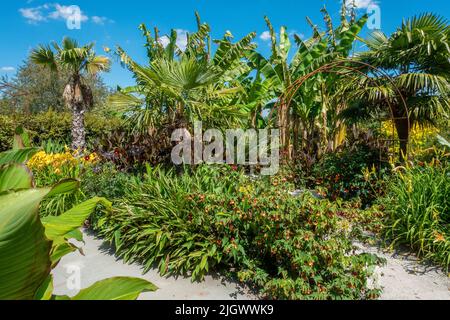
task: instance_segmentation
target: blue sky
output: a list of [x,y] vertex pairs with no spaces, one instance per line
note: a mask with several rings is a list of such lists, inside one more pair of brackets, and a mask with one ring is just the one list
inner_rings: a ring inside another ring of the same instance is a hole
[[[97,52],[103,54],[102,48],[120,45],[137,61],[145,62],[144,42],[137,27],[142,23],[146,23],[149,28],[158,27],[162,34],[167,34],[172,28],[179,29],[181,33],[195,30],[194,12],[198,11],[204,21],[211,25],[214,38],[219,38],[229,29],[237,39],[253,31],[258,33],[256,40],[263,54],[268,54],[270,49],[264,33],[267,29],[263,17],[268,15],[277,29],[284,24],[290,31],[308,37],[311,32],[304,18],[308,16],[316,23],[322,25],[321,8],[325,5],[338,23],[340,0],[229,0],[225,1],[215,0],[129,0],[125,1],[87,0],[54,0],[54,2],[37,0],[1,1],[2,18],[0,22],[0,37],[4,49],[0,52],[0,75],[13,76],[18,66],[25,60],[31,49],[42,43],[48,43],[55,40],[59,41],[65,36],[74,37],[82,43],[95,41]],[[378,5],[381,11],[381,29],[390,34],[401,22],[403,18],[426,12],[433,12],[441,15],[450,20],[450,2],[446,0],[357,0],[361,13],[367,12],[367,7],[374,4]],[[118,63],[114,63],[111,72],[103,76],[109,86],[125,86],[133,83],[129,72],[121,67]],[[69,30],[66,25],[67,6],[78,5],[82,12],[81,30]]]

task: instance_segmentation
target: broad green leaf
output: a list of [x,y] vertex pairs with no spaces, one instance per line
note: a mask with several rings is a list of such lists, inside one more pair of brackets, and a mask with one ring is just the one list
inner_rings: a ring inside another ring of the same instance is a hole
[[41,286],[37,291],[34,297],[34,300],[51,300],[54,287],[53,284],[53,278],[50,274]]
[[346,57],[348,56],[358,35],[362,30],[366,23],[368,19],[368,15],[364,15],[347,30],[340,34],[340,40],[339,44],[337,48],[337,51],[342,54]]
[[32,174],[26,166],[18,164],[14,164],[1,168],[0,166],[0,193],[7,191],[19,190],[24,189],[29,189],[33,187],[33,179]]
[[158,288],[153,284],[143,279],[123,277],[116,277],[100,281],[88,288],[80,291],[72,300],[135,300],[143,292],[156,291]]
[[59,182],[59,183],[52,187],[51,191],[48,193],[47,197],[52,197],[57,195],[71,193],[79,189],[80,185],[80,181],[73,179],[67,179]]
[[16,150],[20,149],[29,148],[31,145],[29,136],[25,129],[21,126],[17,128],[16,127],[13,143],[13,150]]
[[76,229],[70,232],[65,235],[65,238],[69,240],[69,239],[73,239],[78,241],[80,242],[84,242],[83,236],[82,232],[78,229]]
[[57,245],[53,245],[51,256],[52,267],[56,267],[56,266],[63,257],[73,252],[77,251],[77,247],[69,243],[65,242],[62,243]]
[[111,203],[105,199],[96,197],[85,202],[73,208],[59,216],[49,216],[42,219],[42,223],[44,224],[46,231],[46,236],[51,240],[56,240],[81,227],[86,220],[94,211],[98,204],[102,204],[108,208],[111,208]]
[[0,153],[0,166],[6,165],[9,164],[22,164],[29,160],[32,156],[38,152],[40,150],[37,148],[26,148],[24,149],[7,151],[2,153]]
[[51,263],[50,258],[51,242],[45,237],[44,228],[39,218],[38,211],[39,204],[51,189],[42,189],[40,190],[32,189],[0,196],[0,300],[26,300],[33,299],[36,292],[47,278],[50,272]]

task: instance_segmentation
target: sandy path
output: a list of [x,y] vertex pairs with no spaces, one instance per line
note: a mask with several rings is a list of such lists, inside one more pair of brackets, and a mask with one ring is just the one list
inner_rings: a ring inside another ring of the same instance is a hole
[[[73,275],[79,270],[81,289],[103,279],[116,276],[123,276],[142,277],[152,282],[160,288],[158,291],[141,295],[140,299],[163,300],[169,299],[186,300],[211,300],[256,299],[256,296],[252,295],[235,283],[227,282],[220,278],[209,276],[202,283],[193,283],[187,278],[160,277],[157,270],[153,270],[142,276],[142,269],[138,264],[128,265],[115,258],[111,249],[101,241],[88,232],[85,236],[85,242],[82,246],[85,256],[77,252],[65,257],[54,271],[55,294],[73,295],[78,291],[68,289],[68,280],[73,279]],[[394,253],[384,252],[380,249],[372,246],[356,243],[360,251],[377,254],[387,260],[387,264],[377,270],[374,280],[384,289],[381,300],[450,300],[450,278],[437,268],[422,264],[413,256],[401,253]]]
[[360,250],[368,253],[372,253],[387,260],[387,265],[377,269],[375,277],[377,284],[384,289],[380,300],[450,300],[450,278],[443,273],[439,268],[421,263],[418,260],[414,255],[397,251],[395,252],[388,252],[377,247],[357,243],[356,245]]
[[141,295],[140,299],[145,300],[232,300],[236,299],[243,300],[256,299],[236,284],[224,281],[217,277],[207,276],[204,282],[198,283],[192,283],[190,278],[172,278],[174,277],[164,278],[159,275],[157,270],[151,270],[146,274],[142,276],[142,268],[138,265],[134,264],[130,265],[124,264],[122,260],[118,260],[108,246],[88,232],[84,234],[85,244],[76,244],[82,247],[85,257],[78,252],[73,253],[63,258],[61,262],[53,272],[54,278],[55,294],[74,296],[78,290],[70,290],[71,286],[77,283],[77,277],[79,273],[81,288],[85,288],[100,280],[112,277],[123,276],[137,277],[146,279],[155,284],[160,289],[155,292],[145,293]]

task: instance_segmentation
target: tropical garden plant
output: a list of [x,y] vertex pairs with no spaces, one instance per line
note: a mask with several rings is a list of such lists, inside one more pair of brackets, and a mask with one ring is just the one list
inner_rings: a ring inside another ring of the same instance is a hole
[[[242,89],[238,80],[243,75],[250,71],[249,67],[242,60],[246,51],[253,49],[255,46],[252,41],[256,34],[252,32],[234,44],[231,40],[234,36],[228,31],[222,39],[212,41],[210,33],[210,25],[202,23],[197,13],[198,31],[187,35],[187,43],[185,48],[177,46],[178,35],[176,30],[172,30],[170,36],[166,37],[169,42],[164,45],[156,28],[153,36],[144,24],[140,26],[146,41],[147,54],[149,61],[147,66],[143,66],[135,62],[121,47],[117,47],[117,52],[123,64],[127,66],[136,80],[136,86],[120,89],[109,101],[118,108],[124,108],[129,114],[131,106],[131,115],[129,119],[137,131],[148,132],[157,129],[160,124],[174,123],[182,127],[197,120],[201,120],[213,127],[231,126],[245,117],[245,110],[237,103],[236,94]],[[213,52],[213,42],[218,46]]]
[[[0,153],[0,300],[48,300],[52,299],[61,300],[136,299],[141,292],[157,290],[155,286],[147,281],[140,279],[119,277],[98,282],[89,288],[83,290],[74,297],[58,296],[53,295],[53,280],[51,271],[60,261],[63,256],[78,249],[68,240],[73,239],[82,240],[82,234],[78,229],[92,213],[98,204],[110,208],[110,204],[105,198],[93,198],[76,206],[59,216],[39,218],[39,203],[46,198],[61,194],[72,192],[79,187],[79,181],[71,179],[64,180],[52,187],[38,189],[34,188],[34,181],[29,169],[23,164],[39,150],[31,148],[24,148]],[[16,140],[18,144],[23,144],[22,139],[18,136]]]
[[[282,27],[279,34],[279,39],[270,21],[266,16],[266,22],[271,36],[272,52],[271,58],[267,59],[254,50],[249,56],[250,66],[258,71],[255,83],[262,82],[257,88],[267,91],[271,94],[264,100],[272,102],[264,106],[276,120],[281,133],[281,144],[289,156],[294,152],[294,157],[305,149],[308,154],[324,152],[330,148],[337,147],[338,143],[334,143],[336,137],[343,129],[342,119],[338,118],[339,111],[343,109],[344,103],[343,99],[336,99],[341,76],[334,74],[320,73],[311,78],[302,86],[292,91],[295,81],[329,63],[349,57],[359,34],[367,21],[367,15],[357,20],[353,9],[349,20],[347,7],[344,1],[341,13],[341,19],[339,27],[334,27],[332,19],[325,7],[322,10],[326,27],[325,31],[321,31],[308,17],[307,21],[313,29],[313,37],[305,41],[299,36],[295,35],[295,41],[298,48],[289,62],[291,43],[286,27]],[[254,110],[257,114],[261,115],[261,110]],[[292,143],[293,150],[287,150]],[[260,80],[260,73],[265,79]]]

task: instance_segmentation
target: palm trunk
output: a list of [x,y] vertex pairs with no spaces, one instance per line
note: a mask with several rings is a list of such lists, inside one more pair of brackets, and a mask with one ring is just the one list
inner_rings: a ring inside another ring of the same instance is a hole
[[407,160],[408,154],[408,147],[410,131],[410,126],[409,121],[406,117],[404,118],[399,118],[395,119],[395,125],[398,137],[400,141],[400,152],[399,157],[401,162],[403,162]]
[[408,116],[405,112],[402,107],[398,106],[394,106],[392,111],[393,113],[395,126],[400,144],[400,152],[399,157],[401,162],[407,161],[408,153],[408,147],[410,135],[410,122]]
[[75,150],[83,151],[86,147],[85,131],[84,116],[85,110],[84,112],[83,107],[77,106],[73,106],[72,109],[72,148]]
[[84,152],[86,148],[85,129],[84,118],[86,110],[93,105],[93,97],[90,88],[81,82],[81,78],[79,74],[74,74],[65,88],[63,95],[63,97],[66,102],[67,107],[72,111],[72,148],[81,152]]

